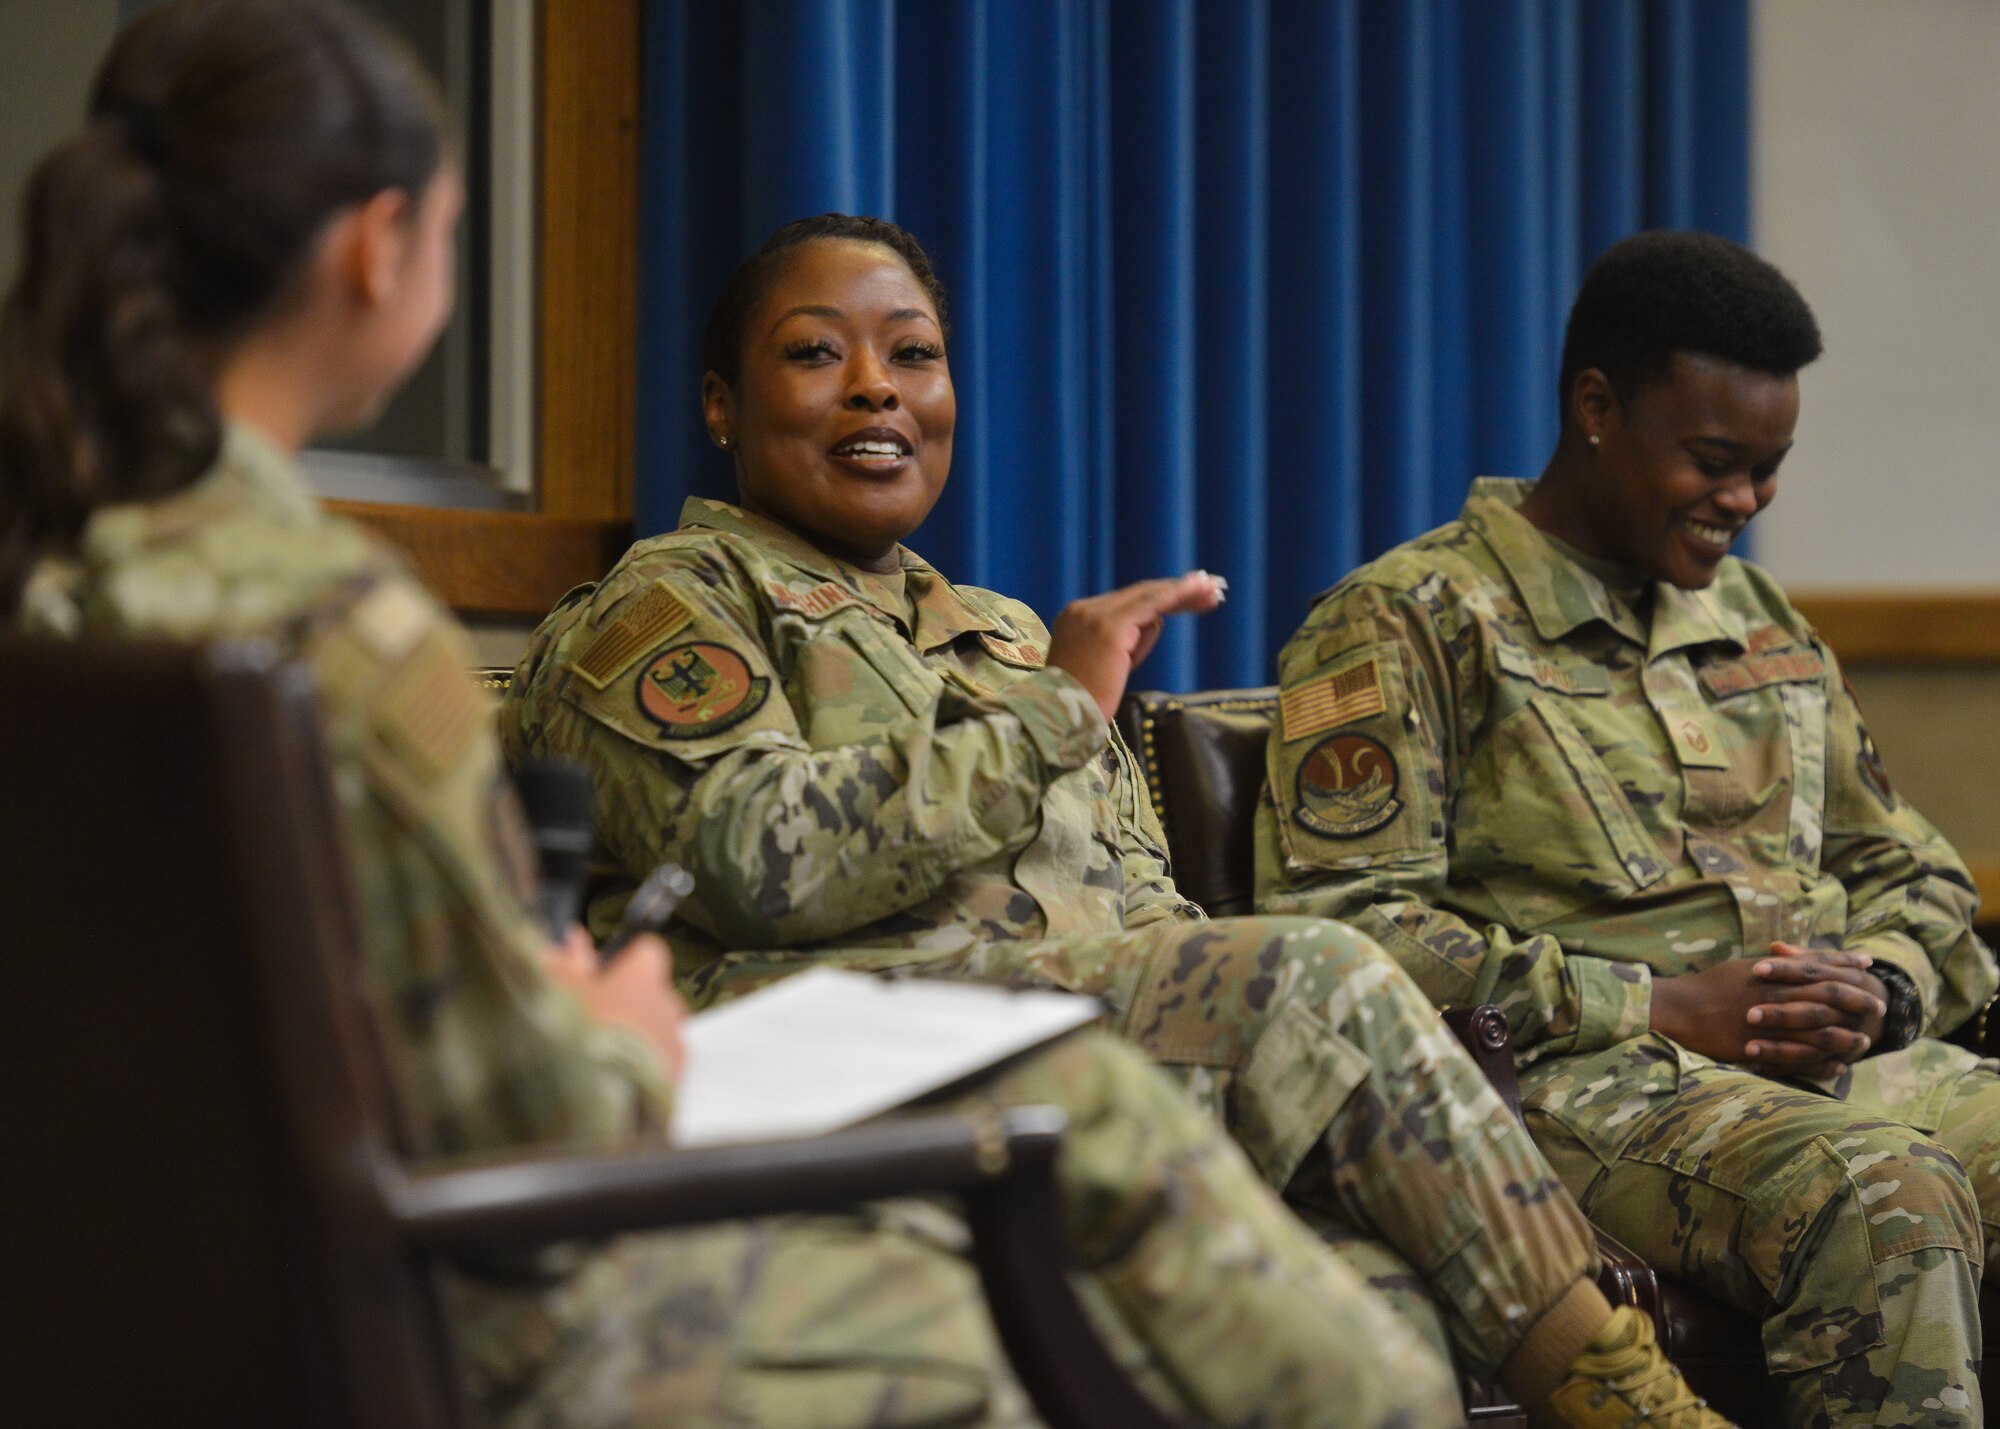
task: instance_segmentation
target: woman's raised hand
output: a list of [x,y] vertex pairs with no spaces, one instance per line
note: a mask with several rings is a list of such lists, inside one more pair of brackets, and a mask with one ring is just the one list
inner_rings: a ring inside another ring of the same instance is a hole
[[1224,579],[1199,570],[1177,578],[1144,581],[1069,604],[1054,623],[1047,665],[1064,670],[1089,690],[1108,722],[1114,718],[1133,670],[1152,652],[1168,615],[1209,613],[1222,603],[1228,586]]

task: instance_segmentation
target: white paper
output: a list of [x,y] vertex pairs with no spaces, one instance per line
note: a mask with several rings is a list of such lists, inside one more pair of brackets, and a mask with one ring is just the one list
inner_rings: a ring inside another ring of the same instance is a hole
[[687,1062],[676,1092],[671,1141],[686,1146],[816,1135],[849,1125],[914,1099],[1093,1020],[1104,1012],[1098,999],[1050,991],[1015,991],[974,984],[915,978],[890,979],[834,969],[813,969],[689,1019],[684,1027]]

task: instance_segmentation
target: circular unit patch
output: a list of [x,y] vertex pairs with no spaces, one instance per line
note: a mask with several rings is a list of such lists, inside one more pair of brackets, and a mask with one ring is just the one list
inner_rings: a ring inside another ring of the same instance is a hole
[[1297,803],[1293,817],[1309,831],[1331,838],[1356,838],[1371,832],[1390,822],[1404,807],[1398,796],[1399,768],[1388,748],[1372,737],[1356,734],[1333,734],[1316,744],[1299,767],[1296,783]]
[[670,648],[653,658],[640,672],[637,679],[637,699],[642,712],[671,738],[697,740],[727,728],[754,714],[768,696],[769,677],[753,676],[746,659],[726,646],[708,642],[694,642]]

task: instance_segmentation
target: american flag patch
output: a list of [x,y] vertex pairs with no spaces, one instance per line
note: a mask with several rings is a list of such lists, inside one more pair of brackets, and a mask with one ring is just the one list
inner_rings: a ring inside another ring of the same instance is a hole
[[600,691],[642,655],[686,626],[692,619],[692,613],[662,582],[656,582],[619,618],[601,631],[573,668],[581,679]]
[[1382,712],[1385,707],[1376,659],[1371,657],[1345,669],[1339,670],[1281,694],[1280,709],[1284,740],[1293,741]]
[[377,727],[425,779],[434,779],[449,770],[475,732],[490,707],[444,641],[433,639],[424,642],[390,679],[378,699],[375,715]]

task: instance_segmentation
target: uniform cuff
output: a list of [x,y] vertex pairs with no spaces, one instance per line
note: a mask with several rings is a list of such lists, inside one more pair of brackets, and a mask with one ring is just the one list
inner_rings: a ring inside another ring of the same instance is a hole
[[1917,993],[1923,1011],[1922,1031],[1928,1034],[1939,1009],[1940,978],[1937,970],[1922,947],[1912,939],[1900,934],[1883,933],[1859,939],[1845,946],[1848,951],[1864,953],[1876,960],[1892,965],[1907,976]]
[[1564,963],[1580,1008],[1574,1053],[1598,1051],[1644,1034],[1650,1029],[1652,970],[1644,964],[1573,954],[1567,956]]
[[998,703],[1020,721],[1045,766],[1060,773],[1079,768],[1097,756],[1106,745],[1109,728],[1092,695],[1072,676],[1062,669],[1046,668],[1009,686],[998,698]]

